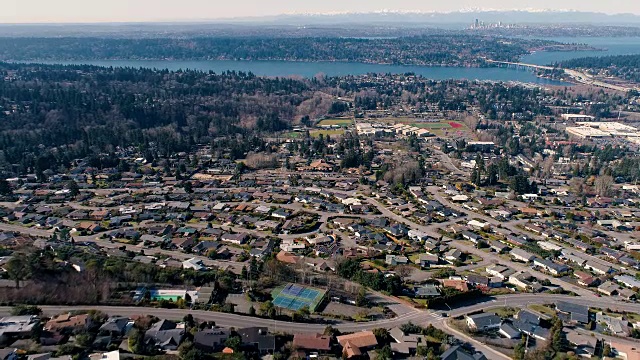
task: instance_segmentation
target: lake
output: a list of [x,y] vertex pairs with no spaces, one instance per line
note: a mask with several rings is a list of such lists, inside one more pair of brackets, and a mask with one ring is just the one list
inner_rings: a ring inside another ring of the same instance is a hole
[[83,64],[112,67],[141,67],[173,70],[188,69],[220,73],[224,71],[238,71],[251,72],[260,76],[278,77],[297,76],[310,78],[318,74],[329,76],[360,75],[370,73],[388,73],[399,74],[411,72],[435,80],[453,79],[484,80],[509,82],[510,81],[532,83],[543,85],[568,85],[563,82],[538,78],[531,71],[502,68],[473,68],[390,65],[356,63],[344,62],[303,62],[281,61],[234,61],[228,60],[211,61],[153,60],[97,60],[69,62],[45,61],[41,62],[48,64]]
[[636,37],[556,37],[544,39],[567,43],[587,44],[597,48],[606,49],[606,51],[561,51],[537,52],[523,57],[521,62],[538,65],[546,65],[575,58],[599,56],[622,55],[640,54],[640,38]]
[[[126,67],[141,67],[173,70],[188,69],[220,73],[224,71],[238,71],[251,72],[259,76],[278,77],[297,76],[310,78],[318,74],[329,76],[360,75],[370,73],[389,73],[398,74],[410,72],[435,80],[457,79],[500,81],[507,82],[511,81],[544,85],[569,85],[563,82],[538,78],[532,71],[506,68],[470,68],[391,65],[369,64],[342,62],[302,62],[280,61],[210,61],[198,60],[194,61],[176,60],[97,60],[69,62],[47,61],[42,63],[57,64],[85,64],[101,66]],[[548,39],[567,43],[582,43],[601,48],[606,48],[608,51],[577,51],[537,52],[523,57],[521,62],[542,65],[579,57],[636,54],[640,54],[640,38],[627,38],[605,37],[597,38],[583,37]]]

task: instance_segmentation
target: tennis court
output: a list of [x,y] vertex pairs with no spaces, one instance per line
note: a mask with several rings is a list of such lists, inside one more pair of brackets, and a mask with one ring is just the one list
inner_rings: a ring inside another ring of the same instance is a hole
[[326,291],[309,287],[293,284],[288,284],[286,286],[274,289],[272,293],[273,299],[273,304],[278,307],[285,308],[291,310],[296,311],[305,306],[307,306],[311,312],[315,312],[316,308],[322,301],[325,296]]

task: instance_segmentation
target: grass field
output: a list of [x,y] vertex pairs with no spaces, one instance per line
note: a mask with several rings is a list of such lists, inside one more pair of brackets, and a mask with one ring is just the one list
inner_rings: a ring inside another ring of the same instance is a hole
[[534,304],[527,306],[532,310],[542,314],[545,315],[552,317],[552,316],[556,315],[556,314],[555,310],[548,306],[544,305]]
[[282,135],[286,138],[295,139],[302,138],[304,135],[304,133],[300,132],[289,132]]
[[310,136],[313,137],[319,137],[321,133],[324,137],[328,135],[332,137],[335,136],[340,136],[344,135],[345,130],[343,129],[330,129],[326,130],[314,130],[310,131]]
[[353,120],[352,119],[344,118],[335,118],[331,119],[325,119],[320,121],[317,125],[320,126],[337,125],[344,126],[348,126],[353,124]]
[[488,312],[492,312],[499,316],[503,318],[509,317],[511,318],[520,310],[512,307],[497,307],[499,308],[495,308],[491,309],[485,311]]
[[428,129],[448,129],[452,128],[450,124],[441,122],[437,122],[439,123],[414,123],[410,125],[414,126],[418,128]]

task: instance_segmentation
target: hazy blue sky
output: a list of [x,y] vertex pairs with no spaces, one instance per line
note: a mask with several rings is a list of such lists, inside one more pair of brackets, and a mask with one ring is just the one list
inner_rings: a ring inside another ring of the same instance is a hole
[[1,0],[0,5],[0,23],[39,22],[77,22],[122,21],[189,20],[197,20],[249,16],[275,15],[284,13],[327,12],[397,10],[414,11],[453,11],[466,8],[517,9],[533,8],[538,9],[567,9],[613,13],[627,12],[640,14],[640,1],[635,0],[447,0],[323,0]]

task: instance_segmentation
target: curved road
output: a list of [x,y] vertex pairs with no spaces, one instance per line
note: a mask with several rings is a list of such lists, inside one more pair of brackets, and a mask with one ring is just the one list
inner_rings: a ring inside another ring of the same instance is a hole
[[[74,311],[82,309],[93,309],[102,311],[110,315],[118,315],[127,316],[144,314],[157,316],[161,318],[180,319],[189,313],[202,320],[215,321],[217,325],[225,327],[238,327],[261,326],[267,327],[273,330],[284,330],[288,332],[300,332],[305,333],[323,331],[328,324],[346,332],[352,332],[370,330],[377,328],[392,328],[409,322],[425,326],[431,324],[435,326],[443,323],[445,319],[432,310],[422,310],[414,309],[396,318],[361,323],[349,322],[341,322],[321,324],[298,323],[259,318],[242,315],[201,310],[152,308],[148,307],[89,306],[48,306],[40,306],[46,315],[53,315],[67,311]],[[640,313],[640,303],[629,303],[601,297],[596,305],[592,300],[563,295],[541,294],[514,294],[494,297],[482,302],[453,309],[449,312],[451,317],[457,317],[468,313],[501,306],[508,306],[518,308],[525,308],[531,304],[547,304],[562,301],[592,307],[607,307],[614,310]],[[0,307],[0,315],[10,314],[11,307]]]

